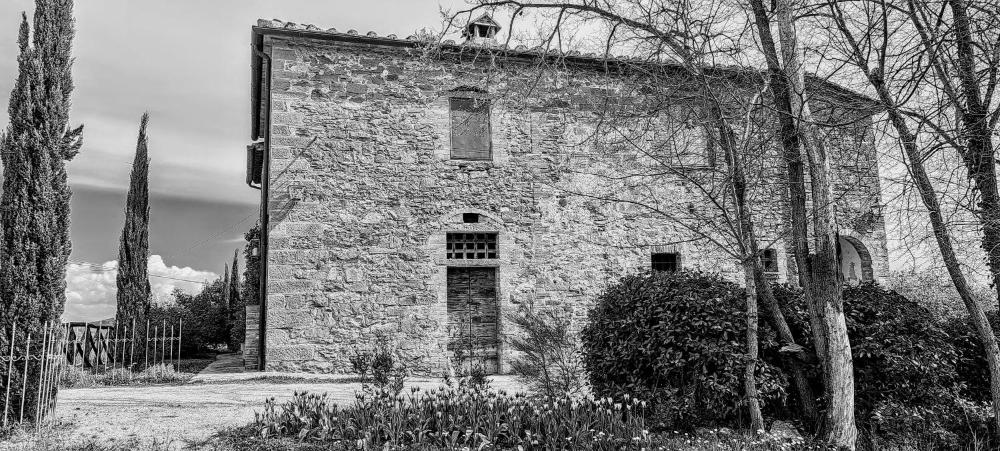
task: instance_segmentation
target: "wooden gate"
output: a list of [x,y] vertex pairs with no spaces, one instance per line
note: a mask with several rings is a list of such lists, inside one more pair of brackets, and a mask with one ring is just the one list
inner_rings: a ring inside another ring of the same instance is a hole
[[498,314],[497,291],[497,267],[448,267],[447,272],[447,305],[449,336],[448,349],[452,354],[456,366],[467,371],[479,366],[489,374],[495,374],[499,372],[498,357]]

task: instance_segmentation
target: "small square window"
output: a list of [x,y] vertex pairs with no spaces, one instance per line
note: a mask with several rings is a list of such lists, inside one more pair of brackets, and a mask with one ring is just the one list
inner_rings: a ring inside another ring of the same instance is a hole
[[477,213],[463,213],[463,222],[466,223],[479,223],[480,215]]
[[676,253],[653,253],[651,256],[651,267],[653,271],[658,271],[675,272],[679,270],[680,264],[680,256]]
[[490,103],[488,99],[474,98],[450,98],[451,124],[451,158],[467,160],[490,160],[492,156],[491,130],[490,123]]
[[777,281],[779,273],[777,254],[776,249],[765,249],[762,253],[761,260],[765,277],[770,281]]

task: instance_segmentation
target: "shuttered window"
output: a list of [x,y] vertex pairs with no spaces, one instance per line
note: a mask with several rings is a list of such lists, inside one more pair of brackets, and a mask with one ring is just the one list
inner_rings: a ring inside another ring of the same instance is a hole
[[491,150],[492,145],[490,134],[490,107],[489,100],[476,98],[450,98],[451,122],[451,158],[467,160],[491,160]]

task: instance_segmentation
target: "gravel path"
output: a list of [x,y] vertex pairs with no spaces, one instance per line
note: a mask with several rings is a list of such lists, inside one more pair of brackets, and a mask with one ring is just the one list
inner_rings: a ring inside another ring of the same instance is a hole
[[[259,376],[263,373],[244,373],[229,375],[212,375],[184,385],[156,386],[108,387],[60,390],[56,417],[64,425],[71,442],[94,440],[99,443],[118,443],[135,439],[145,443],[170,443],[173,448],[182,449],[192,443],[203,441],[222,429],[245,425],[253,420],[255,411],[260,411],[266,399],[273,397],[280,401],[288,399],[297,391],[326,392],[334,400],[341,403],[350,403],[361,385],[343,377],[319,377],[312,375],[313,380],[276,383],[265,380],[245,380],[252,374]],[[425,389],[442,385],[439,379],[412,379],[407,381],[407,386],[418,386]],[[507,377],[498,377],[492,385],[498,389],[517,390],[516,382]],[[284,378],[307,375],[280,375]]]

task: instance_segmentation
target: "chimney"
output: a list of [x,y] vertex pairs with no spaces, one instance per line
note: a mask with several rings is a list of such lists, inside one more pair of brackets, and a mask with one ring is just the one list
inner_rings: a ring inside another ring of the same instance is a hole
[[481,45],[493,45],[497,44],[496,35],[501,28],[488,14],[484,14],[468,24],[463,32],[463,36],[468,44]]

